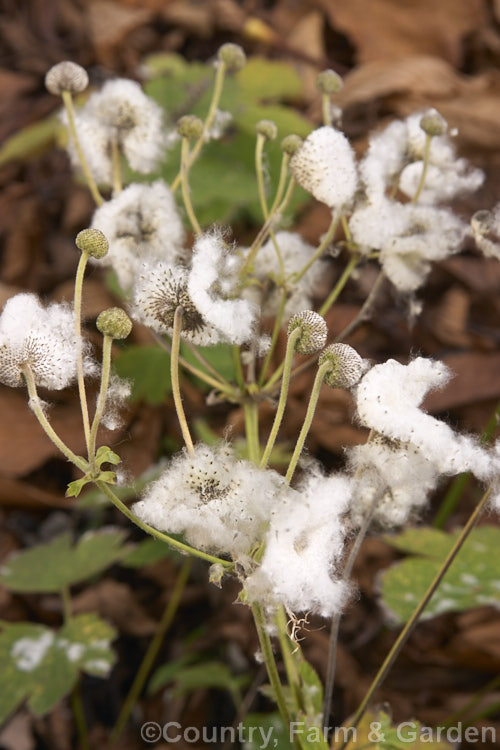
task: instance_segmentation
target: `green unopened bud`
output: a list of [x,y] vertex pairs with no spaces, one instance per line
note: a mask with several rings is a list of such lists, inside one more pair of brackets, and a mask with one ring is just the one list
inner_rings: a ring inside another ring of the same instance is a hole
[[318,74],[316,81],[316,86],[319,91],[325,94],[334,94],[340,91],[343,86],[343,81],[340,75],[338,75],[333,69],[326,69]]
[[330,386],[336,388],[350,388],[358,382],[362,375],[364,368],[362,359],[354,349],[348,345],[337,343],[329,346],[320,354],[318,362],[319,367],[328,362],[331,367],[324,377],[324,382]]
[[96,327],[104,336],[108,336],[114,339],[126,339],[132,330],[132,322],[124,310],[114,307],[101,312],[97,318],[96,323]]
[[107,254],[109,247],[109,243],[105,236],[100,230],[93,228],[88,228],[79,232],[76,238],[75,243],[77,247],[80,251],[85,252],[90,256],[97,259],[101,259]]
[[231,43],[226,43],[219,48],[218,53],[218,59],[225,64],[227,70],[229,71],[236,72],[242,69],[246,63],[246,56],[244,51],[241,46]]
[[283,139],[281,143],[281,148],[283,152],[291,156],[292,156],[303,143],[303,139],[299,136],[295,134],[290,134]]
[[437,110],[433,109],[429,109],[422,117],[419,124],[421,129],[428,135],[433,136],[440,136],[447,132],[447,122]]
[[472,230],[475,235],[485,236],[495,231],[495,223],[494,214],[488,210],[479,210],[471,217],[471,226]]
[[199,138],[203,132],[203,122],[197,116],[190,114],[191,115],[186,115],[180,118],[177,123],[177,131],[182,137],[190,140]]
[[298,328],[302,332],[295,344],[295,351],[302,355],[312,354],[321,350],[325,346],[327,335],[327,326],[325,320],[317,312],[306,310],[293,315],[289,322],[288,326],[287,335],[290,336],[292,332]]
[[278,131],[276,125],[273,121],[264,119],[257,123],[256,128],[256,132],[264,136],[268,140],[273,141],[277,136]]
[[83,67],[71,61],[64,61],[53,66],[47,73],[45,77],[45,85],[48,91],[55,95],[61,95],[64,91],[68,91],[72,94],[76,94],[84,91],[87,87],[89,82],[88,75]]

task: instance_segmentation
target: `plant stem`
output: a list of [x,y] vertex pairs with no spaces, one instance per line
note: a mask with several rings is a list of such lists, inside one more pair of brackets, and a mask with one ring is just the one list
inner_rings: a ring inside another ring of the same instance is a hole
[[333,238],[339,222],[339,216],[332,214],[332,218],[328,229],[317,249],[299,273],[293,275],[293,281],[298,282],[305,274],[317,259],[319,259],[323,254]]
[[262,133],[258,133],[256,138],[255,161],[255,165],[259,198],[264,220],[267,220],[269,214],[266,197],[264,184],[263,163],[262,165],[263,154],[263,150],[266,138]]
[[232,389],[231,383],[222,376],[216,369],[203,355],[199,350],[197,346],[188,341],[184,341],[184,345],[188,348],[196,359],[220,382],[222,386],[229,390],[233,390]]
[[115,136],[111,141],[111,149],[113,172],[113,191],[114,195],[118,195],[122,190],[122,178],[120,158],[120,152],[118,142]]
[[325,126],[332,126],[332,117],[331,110],[330,95],[327,93],[322,93],[322,108],[323,122]]
[[[491,486],[484,494],[455,542],[419,604],[406,624],[385,659],[363,699],[350,724],[349,729],[355,729],[361,720],[373,695],[385,678],[422,614],[452,563],[463,545],[488,502],[492,490]],[[344,750],[351,740],[350,735],[341,745],[340,750]]]
[[347,265],[335,286],[319,310],[319,315],[324,316],[336,301],[346,284],[360,259],[358,255],[353,255]]
[[[341,611],[332,618],[329,646],[328,662],[323,705],[323,725],[328,725],[330,709],[332,701],[335,676],[336,660],[339,629],[342,613]],[[377,493],[375,496],[352,545],[342,576],[342,580],[346,582],[350,579],[355,561],[374,515],[378,501],[382,498],[382,493]]]
[[444,727],[449,727],[454,725],[456,721],[463,718],[467,720],[466,718],[470,711],[478,705],[483,697],[487,695],[495,689],[500,686],[500,675],[497,675],[482,688],[463,706],[459,710],[454,712],[444,723]]
[[[266,629],[266,625],[263,611],[260,604],[256,603],[252,607],[252,611],[266,668],[270,682],[281,717],[286,728],[290,726],[291,720],[286,703],[273,652],[270,638]],[[294,738],[294,746],[297,747],[296,738]]]
[[253,463],[258,464],[260,457],[260,448],[258,430],[258,406],[254,400],[248,400],[243,403],[245,422],[245,427],[247,442],[249,458]]
[[291,369],[295,350],[295,346],[302,333],[301,328],[297,328],[288,336],[283,372],[281,390],[278,405],[273,424],[260,464],[260,468],[265,468],[268,462],[277,437],[285,409],[289,386]]
[[87,727],[81,694],[79,678],[71,694],[71,700],[72,710],[78,734],[79,750],[90,750],[90,746]]
[[75,332],[77,339],[78,352],[77,359],[77,379],[83,426],[88,455],[90,461],[90,423],[83,368],[83,356],[81,327],[82,311],[82,295],[84,274],[89,257],[87,251],[82,251],[78,265],[75,279],[74,298]]
[[181,155],[181,187],[182,195],[187,214],[192,227],[196,235],[201,235],[202,231],[195,214],[191,200],[188,181],[189,167],[189,139],[184,137],[182,140]]
[[380,271],[369,294],[357,315],[341,332],[335,339],[333,343],[339,343],[345,339],[360,325],[369,318],[374,304],[378,294],[386,278],[383,270]]
[[117,720],[110,737],[110,744],[113,745],[119,738],[128,721],[133,709],[142,691],[149,674],[157,657],[165,636],[178,610],[180,603],[192,566],[192,559],[188,558],[182,565],[173,590],[169,598],[156,632],[147,649],[124,702]]
[[288,174],[288,168],[290,160],[290,155],[284,152],[283,155],[280,170],[280,174],[278,182],[278,185],[275,197],[269,213],[274,214],[283,197],[285,189],[286,182]]
[[329,362],[326,362],[318,368],[314,382],[305,418],[286,474],[286,482],[290,483],[296,468],[299,459],[304,446],[305,441],[313,419],[323,381],[324,376],[332,366]]
[[37,390],[33,374],[29,364],[24,364],[21,369],[26,381],[29,397],[29,404],[42,428],[50,439],[67,459],[73,463],[85,474],[88,472],[89,466],[87,462],[81,457],[76,455],[61,439],[50,424],[43,411]]
[[411,202],[413,205],[417,202],[423,190],[428,169],[432,136],[427,133],[426,132],[423,159],[423,165],[419,183],[416,191]]
[[210,555],[188,545],[156,529],[143,521],[133,514],[131,510],[124,504],[106,483],[98,480],[95,484],[127,518],[137,526],[147,533],[165,543],[184,554],[188,554],[199,558],[214,564],[219,564],[231,571],[234,567],[232,562]]
[[83,173],[92,196],[97,206],[101,206],[104,202],[89,168],[86,160],[77,134],[74,114],[73,103],[71,92],[67,91],[62,91],[62,97],[68,117],[68,124],[70,135],[73,140],[75,147],[82,169]]
[[111,336],[103,335],[103,342],[102,359],[101,382],[94,417],[91,429],[89,445],[89,460],[91,471],[95,471],[95,461],[96,441],[98,429],[104,412],[106,401],[111,369],[111,352],[113,340]]
[[259,386],[261,387],[264,385],[267,372],[272,356],[274,352],[281,328],[287,297],[286,289],[283,288],[278,310],[273,328],[270,347],[265,359],[259,378]]
[[[226,69],[226,64],[222,61],[218,61],[212,97],[207,115],[205,119],[203,131],[201,135],[194,145],[189,158],[188,168],[189,170],[197,158],[206,140],[217,110],[222,92]],[[175,192],[180,183],[181,177],[180,172],[174,180],[171,186],[171,190]]]
[[300,689],[300,678],[292,652],[291,647],[292,642],[288,632],[287,620],[284,608],[281,604],[277,610],[275,619],[278,629],[280,644],[284,662],[296,714],[302,709]]
[[179,363],[180,337],[182,326],[183,307],[177,306],[174,316],[171,351],[171,379],[174,402],[181,430],[188,451],[192,456],[194,453],[194,447],[183,407],[179,382]]

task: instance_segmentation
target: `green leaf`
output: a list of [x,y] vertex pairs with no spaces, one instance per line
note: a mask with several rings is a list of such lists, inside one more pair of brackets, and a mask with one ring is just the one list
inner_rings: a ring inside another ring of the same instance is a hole
[[353,750],[408,750],[451,750],[451,744],[444,740],[439,740],[435,729],[431,727],[426,727],[415,720],[406,721],[394,726],[389,715],[383,711],[376,712],[367,710],[354,733],[349,727],[350,720],[347,720],[346,725],[336,729],[335,742],[332,746],[332,750],[340,747],[349,738],[349,747]]
[[323,691],[322,683],[313,667],[309,663],[302,659],[300,663],[299,669],[302,682],[302,694],[307,717],[313,722],[321,718],[322,713]]
[[[280,715],[277,713],[252,713],[247,715],[243,721],[242,731],[244,740],[242,744],[243,750],[262,750],[263,747],[273,748],[275,750],[292,750],[292,745],[289,736],[289,727],[285,727]],[[270,740],[268,743],[264,744],[268,737]]]
[[164,665],[163,671],[157,670],[151,681],[150,690],[157,690],[169,682],[174,681],[174,696],[179,696],[190,693],[198,689],[208,688],[224,690],[230,693],[236,706],[241,702],[241,688],[249,682],[249,675],[234,676],[226,665],[221,662],[213,661],[205,661],[195,665],[183,664],[178,661],[174,669],[171,664]]
[[66,533],[47,543],[10,556],[1,567],[0,580],[9,590],[20,592],[58,592],[69,586],[84,580],[100,572],[119,560],[128,552],[128,547],[124,546],[125,532],[111,529],[104,529],[85,534],[73,548],[71,544],[71,535]]
[[[483,526],[473,530],[446,574],[422,616],[423,620],[449,611],[461,611],[481,606],[500,606],[500,587],[498,581],[497,551],[500,545],[500,527]],[[381,597],[390,617],[398,622],[407,621],[438,571],[444,559],[460,532],[450,534],[434,529],[421,529],[417,528],[389,538],[389,542],[401,550],[415,552],[421,556],[412,556],[394,565],[381,575]]]
[[26,127],[6,140],[0,150],[0,167],[15,159],[25,159],[35,155],[47,149],[55,139],[58,132],[61,126],[57,118],[52,116]]
[[116,657],[110,647],[110,642],[116,635],[115,630],[93,613],[75,616],[57,633],[44,626],[28,623],[4,624],[0,639],[0,663],[2,667],[2,680],[0,684],[0,724],[23,702],[27,701],[30,709],[38,716],[44,715],[72,690],[80,670],[94,676],[107,677]]
[[99,468],[103,463],[111,463],[112,465],[116,465],[121,462],[120,457],[115,453],[107,446],[102,446],[97,449],[96,455],[96,463]]
[[148,403],[154,405],[163,403],[167,395],[171,394],[170,356],[166,351],[156,346],[128,346],[117,357],[114,362],[115,370],[119,376],[133,381],[131,399],[135,401],[143,399]]

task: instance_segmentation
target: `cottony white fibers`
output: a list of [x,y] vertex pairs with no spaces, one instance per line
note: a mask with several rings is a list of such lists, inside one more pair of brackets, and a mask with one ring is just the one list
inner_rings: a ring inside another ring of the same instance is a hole
[[307,478],[297,490],[290,490],[273,511],[268,532],[265,539],[265,551],[260,567],[246,580],[245,589],[250,601],[263,601],[271,608],[280,603],[293,612],[313,611],[325,616],[331,616],[342,609],[348,593],[347,584],[335,576],[335,570],[343,558],[346,530],[343,518],[348,509],[354,484],[350,478],[340,475],[325,477],[313,475]]
[[[246,287],[244,292],[245,296],[256,300],[261,305],[262,315],[272,317],[277,314],[279,307],[283,289],[275,283],[281,279],[281,268],[274,244],[271,239],[260,248],[256,259],[254,275],[260,284]],[[326,262],[318,259],[297,282],[286,284],[287,299],[283,317],[288,318],[294,314],[313,307],[312,301],[319,284],[327,269]],[[295,233],[283,231],[276,234],[276,241],[282,257],[284,269],[285,279],[300,272],[310,259],[315,250],[313,246],[304,241],[300,235]]]
[[237,458],[230,447],[224,444],[214,447],[200,444],[195,447],[195,454],[191,456],[184,451],[176,455],[164,473],[147,490],[142,500],[133,506],[133,510],[140,519],[163,531],[183,534],[188,542],[199,549],[245,559],[252,546],[262,538],[272,508],[282,493],[287,491],[284,479],[274,471],[259,469],[251,463]]
[[206,322],[215,328],[228,343],[243,344],[252,338],[256,324],[258,308],[247,299],[229,299],[224,297],[230,292],[236,276],[238,260],[225,249],[220,238],[213,234],[205,234],[197,239],[193,251],[192,265],[188,280],[188,293]]
[[397,289],[405,293],[410,293],[423,284],[431,268],[431,261],[441,260],[459,251],[468,227],[448,210],[425,206],[399,203],[384,197],[380,198],[355,210],[349,222],[349,226],[354,240],[362,252],[368,253],[374,250],[380,251],[379,259],[385,273]]
[[[437,203],[450,201],[458,195],[476,191],[484,183],[485,174],[479,169],[471,169],[466,159],[454,159],[450,165],[444,166],[437,166],[431,163],[428,166],[425,178],[424,187],[419,196],[418,203],[432,205]],[[423,166],[423,161],[416,161],[405,167],[400,175],[399,189],[409,197],[413,197],[416,193],[420,182]]]
[[331,208],[342,208],[352,200],[358,184],[358,179],[353,150],[344,134],[331,127],[322,127],[312,132],[293,155],[290,161],[290,169],[296,181],[319,201],[324,203]]
[[385,195],[386,188],[391,186],[397,178],[407,159],[407,146],[408,136],[406,123],[400,121],[395,121],[382,131],[371,136],[366,154],[360,164],[360,174],[369,200],[374,201]]
[[[75,125],[79,141],[85,160],[92,175],[98,184],[106,186],[112,185],[113,179],[113,170],[108,129],[92,114],[84,109],[75,113]],[[81,163],[72,136],[68,133],[67,149],[73,169],[81,170]],[[68,128],[68,119],[66,110],[62,110],[60,117],[64,125]]]
[[115,375],[112,375],[106,396],[106,401],[105,410],[101,422],[108,430],[115,430],[122,426],[123,419],[119,411],[125,408],[128,399],[131,393],[132,387],[131,381],[123,379]]
[[480,480],[488,480],[498,468],[498,462],[471,437],[456,434],[448,425],[422,411],[419,407],[427,392],[444,385],[452,375],[444,363],[422,358],[417,358],[405,366],[393,360],[373,367],[362,379],[357,388],[357,409],[361,423],[388,438],[410,444],[432,462],[440,474],[452,475],[471,470]]
[[140,184],[131,184],[117,196],[104,204],[95,211],[92,222],[92,228],[99,229],[108,238],[109,248],[107,255],[101,261],[94,261],[113,267],[116,273],[121,287],[126,290],[130,289],[139,275],[144,258],[153,261],[157,259],[173,264],[177,263],[183,257],[184,229],[172,193],[167,185],[160,179],[150,185]]
[[[74,328],[75,324],[73,310],[69,305],[59,304],[52,304],[44,308],[38,298],[32,294],[18,294],[8,300],[0,317],[0,382],[13,387],[21,386],[24,382],[21,373],[22,366],[28,364],[32,371],[37,385],[56,390],[64,388],[75,379],[77,356],[79,346],[88,347],[76,338]],[[86,372],[90,373],[94,367],[86,356],[84,363]]]

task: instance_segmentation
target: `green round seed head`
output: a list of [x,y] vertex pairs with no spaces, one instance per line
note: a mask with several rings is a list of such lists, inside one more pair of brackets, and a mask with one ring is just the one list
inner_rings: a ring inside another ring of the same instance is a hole
[[45,77],[45,85],[48,91],[55,95],[60,95],[65,91],[75,94],[82,92],[87,88],[89,82],[88,75],[83,67],[71,61],[64,61],[53,66],[47,73]]
[[334,94],[339,92],[343,86],[343,81],[340,75],[338,75],[333,69],[326,69],[318,74],[316,81],[316,86],[319,91],[325,94]]
[[96,321],[96,327],[104,336],[108,336],[114,339],[126,339],[132,330],[132,322],[124,310],[114,307],[106,310],[100,313]]
[[420,121],[420,127],[427,135],[434,136],[440,136],[447,132],[447,121],[434,109],[429,109],[422,117]]
[[109,243],[105,236],[100,230],[93,228],[89,228],[81,231],[77,236],[75,242],[78,249],[97,259],[101,259],[107,254],[109,247]]
[[236,72],[242,69],[246,63],[246,56],[244,51],[241,46],[231,43],[226,43],[219,48],[218,55],[219,60],[224,63],[228,71]]
[[273,121],[264,119],[257,123],[256,128],[256,132],[264,136],[268,140],[273,141],[277,136],[278,131],[276,125]]
[[299,136],[295,134],[290,134],[284,138],[281,142],[281,148],[283,152],[291,156],[292,156],[303,143],[303,139]]
[[203,123],[197,116],[190,114],[192,115],[186,115],[180,118],[177,123],[177,131],[182,137],[190,140],[199,138],[203,132]]
[[326,363],[330,363],[330,368],[324,377],[324,382],[332,387],[348,389],[357,383],[363,374],[363,361],[359,354],[349,345],[337,343],[329,346],[320,354],[318,362],[319,367]]
[[315,353],[321,350],[325,346],[327,335],[327,326],[325,320],[317,312],[306,310],[293,315],[288,324],[287,335],[290,336],[294,330],[300,329],[301,333],[295,344],[295,351],[300,354],[306,355]]

